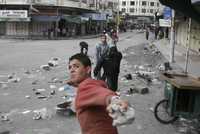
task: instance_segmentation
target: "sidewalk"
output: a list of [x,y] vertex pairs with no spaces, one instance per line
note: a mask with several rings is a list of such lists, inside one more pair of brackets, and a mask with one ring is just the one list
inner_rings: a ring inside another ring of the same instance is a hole
[[[200,77],[200,55],[196,54],[198,53],[192,52],[190,51],[189,57],[188,68],[188,74],[190,74],[194,76],[195,77]],[[186,51],[188,51],[184,47],[179,45],[175,45],[175,50],[174,57],[175,63],[172,63],[172,65],[175,64],[179,66],[184,70],[185,70],[186,58]],[[168,61],[170,61],[171,49],[170,43],[168,39],[164,39],[160,40],[156,40],[152,42],[160,51],[165,57]]]

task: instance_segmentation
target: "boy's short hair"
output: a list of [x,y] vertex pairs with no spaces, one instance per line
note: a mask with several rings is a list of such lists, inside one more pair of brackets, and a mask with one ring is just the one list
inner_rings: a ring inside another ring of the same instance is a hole
[[85,67],[90,66],[91,66],[91,61],[87,55],[80,53],[78,53],[74,55],[69,58],[69,62],[75,59],[81,62]]

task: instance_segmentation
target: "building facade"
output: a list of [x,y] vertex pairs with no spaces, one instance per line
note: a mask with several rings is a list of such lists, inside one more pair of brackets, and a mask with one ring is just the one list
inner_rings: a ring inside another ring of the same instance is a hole
[[91,34],[95,34],[104,30],[105,24],[107,20],[108,12],[105,12],[105,10],[109,4],[106,0],[106,3],[99,0],[0,0],[0,36],[13,36],[32,37],[30,38],[37,37],[67,37],[79,35]]
[[148,21],[148,18],[153,18],[156,12],[160,12],[160,5],[159,0],[119,0],[119,5],[120,11],[122,14],[123,15],[128,15],[132,17],[132,18],[137,20],[138,19],[142,19],[144,21]]

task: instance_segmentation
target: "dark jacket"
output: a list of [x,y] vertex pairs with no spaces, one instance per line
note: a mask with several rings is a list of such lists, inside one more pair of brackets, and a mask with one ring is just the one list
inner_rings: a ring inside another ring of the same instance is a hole
[[115,46],[114,46],[110,48],[109,51],[108,55],[104,56],[101,57],[101,58],[97,64],[94,70],[94,75],[95,75],[100,71],[101,67],[103,67],[105,75],[110,75],[119,74],[120,70],[120,64],[122,57],[121,51],[120,53]]

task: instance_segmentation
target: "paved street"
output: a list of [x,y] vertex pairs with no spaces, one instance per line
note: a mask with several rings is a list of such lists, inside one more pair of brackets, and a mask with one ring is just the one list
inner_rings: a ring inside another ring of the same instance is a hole
[[[37,40],[33,41],[27,40],[0,40],[0,79],[1,83],[8,81],[8,75],[15,74],[14,76],[20,78],[20,81],[16,83],[5,83],[0,85],[0,115],[7,115],[8,120],[0,120],[0,131],[9,130],[11,134],[80,134],[80,131],[78,123],[75,117],[59,116],[56,112],[55,107],[58,103],[66,101],[62,97],[66,93],[58,90],[64,84],[59,82],[51,83],[55,78],[62,81],[68,78],[67,65],[68,58],[73,54],[80,51],[78,43],[83,39],[73,39],[75,40],[52,40],[48,41],[42,40],[43,41]],[[136,108],[136,119],[133,124],[119,128],[120,134],[178,134],[176,125],[164,125],[158,122],[154,117],[153,108],[158,101],[162,99],[163,93],[163,84],[157,78],[157,66],[166,61],[164,57],[160,54],[154,53],[152,54],[151,50],[145,53],[145,48],[149,48],[148,43],[144,38],[144,34],[137,31],[122,33],[118,45],[119,50],[123,52],[123,59],[121,65],[121,71],[119,81],[119,87],[122,97],[130,101],[130,103]],[[149,85],[143,80],[138,78],[134,75],[135,73],[141,65],[145,68],[149,67],[155,73],[156,82]],[[40,120],[33,120],[33,111],[47,107],[49,118]],[[127,94],[128,90],[137,85],[149,87],[149,93],[145,94]],[[59,58],[59,63],[57,67],[53,67],[50,71],[41,70],[40,66],[48,63],[51,58]],[[84,39],[89,45],[89,55],[94,63],[94,48],[99,39],[94,38],[92,39]],[[46,99],[38,99],[38,98],[33,89],[46,89],[42,94],[49,97]],[[123,76],[127,74],[132,74],[133,78],[132,80],[126,80]],[[51,90],[55,90],[55,94],[50,96]],[[55,88],[51,88],[53,84]]]

